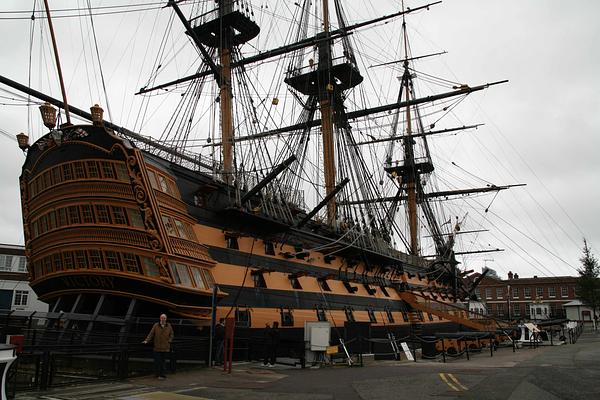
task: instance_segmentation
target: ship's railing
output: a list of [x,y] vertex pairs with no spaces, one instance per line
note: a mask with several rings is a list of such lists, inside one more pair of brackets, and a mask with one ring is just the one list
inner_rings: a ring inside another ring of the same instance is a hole
[[[253,19],[254,17],[253,9],[250,1],[246,0],[238,1],[240,0],[226,0],[224,1],[231,4],[224,5],[231,7],[231,12],[237,11],[243,14],[248,18]],[[219,18],[219,9],[218,7],[194,18],[190,21],[195,26],[201,25]]]
[[[288,70],[287,77],[290,78],[305,74],[316,70],[318,66],[318,62],[314,62],[314,63],[307,66],[291,69],[293,70]],[[332,59],[331,64],[332,67],[343,64],[350,63],[354,65],[346,56],[340,56]]]

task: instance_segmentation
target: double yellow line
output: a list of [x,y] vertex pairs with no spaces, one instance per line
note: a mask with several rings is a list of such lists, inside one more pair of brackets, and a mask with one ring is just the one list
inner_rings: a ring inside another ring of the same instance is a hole
[[460,383],[456,377],[452,374],[448,373],[439,373],[440,378],[452,389],[455,391],[467,391],[468,389],[467,387]]

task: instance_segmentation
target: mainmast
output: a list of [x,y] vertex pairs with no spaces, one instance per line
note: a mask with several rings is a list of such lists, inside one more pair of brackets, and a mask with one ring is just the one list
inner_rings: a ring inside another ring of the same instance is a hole
[[[202,20],[197,26],[192,28],[187,20],[182,20],[188,33],[194,41],[217,79],[219,86],[219,95],[222,149],[222,157],[223,161],[222,174],[223,180],[229,184],[233,183],[234,165],[234,135],[232,78],[231,67],[233,50],[238,46],[249,41],[258,35],[260,29],[249,15],[249,8],[242,5],[234,0],[219,0],[217,9],[202,16]],[[202,46],[207,46],[218,51],[219,66],[215,66],[210,54]],[[169,4],[173,7],[181,19],[182,14],[174,1],[170,0]]]
[[[331,82],[331,74],[329,74],[331,63],[331,43],[325,40],[319,47],[319,68],[326,71],[326,80],[324,80],[325,90],[321,90],[319,94],[319,100],[321,115],[321,125],[323,145],[324,172],[325,190],[326,198],[335,189],[335,153],[333,133],[332,108],[332,98],[333,86]],[[336,204],[335,197],[332,197],[327,205],[327,223],[332,226],[336,217]],[[329,34],[329,17],[328,0],[323,0],[323,13],[324,35],[326,39]]]

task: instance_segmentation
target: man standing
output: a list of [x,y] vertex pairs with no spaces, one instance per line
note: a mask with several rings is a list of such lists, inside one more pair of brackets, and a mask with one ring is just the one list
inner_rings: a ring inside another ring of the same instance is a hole
[[214,335],[215,344],[214,349],[215,349],[214,356],[215,365],[221,365],[223,362],[224,343],[225,333],[224,319],[222,317],[215,326],[215,330]]
[[156,376],[160,379],[165,379],[165,371],[164,362],[166,353],[170,352],[170,348],[174,335],[173,329],[167,321],[167,316],[164,314],[160,314],[160,323],[155,323],[143,343],[146,344],[153,340],[153,350]]
[[280,336],[278,327],[279,323],[274,320],[272,329],[269,323],[266,324],[265,331],[265,357],[263,362],[263,366],[272,367],[275,365],[276,360],[277,348],[279,344]]

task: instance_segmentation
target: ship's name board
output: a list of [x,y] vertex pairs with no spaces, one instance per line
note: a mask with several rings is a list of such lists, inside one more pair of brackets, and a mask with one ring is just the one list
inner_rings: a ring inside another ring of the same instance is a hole
[[70,277],[63,277],[62,281],[65,286],[69,288],[83,288],[81,287],[90,288],[115,289],[114,277],[96,276],[72,276]]

